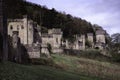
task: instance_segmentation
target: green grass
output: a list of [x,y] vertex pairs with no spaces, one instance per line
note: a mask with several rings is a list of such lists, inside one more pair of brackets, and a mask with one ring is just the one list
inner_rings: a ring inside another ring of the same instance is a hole
[[4,63],[0,63],[0,80],[102,80],[95,77],[91,77],[83,75],[78,74],[74,72],[72,72],[64,71],[60,69],[56,69],[51,67],[38,65],[23,65],[10,62],[6,62]]
[[92,59],[84,58],[80,57],[80,58],[73,56],[63,55],[53,54],[52,56],[55,63],[56,64],[58,65],[65,70],[73,72],[77,72],[78,74],[82,74],[86,75],[99,77],[104,78],[101,80],[107,80],[105,79],[112,80],[120,80],[120,65],[119,65],[112,63],[104,61],[100,61]]
[[49,66],[37,65],[26,65],[18,64],[10,62],[8,62],[0,63],[0,80],[120,80],[120,65],[117,65],[112,63],[94,60],[92,59],[83,58],[79,58],[74,56],[63,55],[59,54],[52,54],[52,59],[49,60],[52,60],[53,65]]

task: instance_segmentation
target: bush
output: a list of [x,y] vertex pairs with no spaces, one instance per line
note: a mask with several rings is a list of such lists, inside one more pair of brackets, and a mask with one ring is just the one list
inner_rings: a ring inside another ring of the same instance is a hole
[[87,49],[89,50],[82,51],[79,56],[79,57],[83,57],[97,60],[102,61],[111,61],[110,58],[111,57],[104,56],[101,52],[100,50],[92,49]]
[[53,66],[54,64],[54,60],[53,62],[52,58],[40,58],[38,59],[31,59],[32,64],[41,65]]
[[93,59],[101,61],[111,61],[111,58],[107,56],[103,55],[101,51],[97,49],[88,49],[83,51],[81,50],[69,50],[71,49],[67,50],[68,49],[64,50],[65,53],[63,54],[68,55],[79,57],[83,57],[91,59]]
[[110,52],[112,57],[112,61],[116,62],[120,62],[120,53],[118,53],[118,50],[111,50]]
[[94,58],[101,55],[100,51],[99,50],[89,49],[90,50],[86,50],[81,53],[80,56],[82,56]]
[[80,50],[67,49],[64,49],[64,53],[62,54],[74,56],[79,56],[82,51]]
[[115,62],[120,62],[120,54],[113,54],[112,56],[112,60]]

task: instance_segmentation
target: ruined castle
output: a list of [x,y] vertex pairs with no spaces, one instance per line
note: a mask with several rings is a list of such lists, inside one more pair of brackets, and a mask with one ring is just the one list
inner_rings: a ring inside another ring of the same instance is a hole
[[[27,16],[23,16],[23,18],[21,19],[8,19],[7,24],[8,22],[8,28],[7,26],[8,31],[8,35],[12,37],[15,39],[17,38],[14,38],[16,36],[20,38],[20,42],[26,47],[28,55],[29,55],[29,58],[40,58],[41,54],[45,54],[49,57],[50,57],[48,46],[49,45],[50,45],[49,47],[51,47],[51,51],[54,53],[61,53],[65,50],[64,49],[83,50],[87,49],[86,48],[86,40],[91,44],[91,48],[95,48],[96,47],[100,49],[104,49],[106,43],[105,38],[105,31],[101,29],[96,30],[95,37],[93,33],[87,33],[87,38],[86,35],[82,34],[83,35],[74,35],[75,39],[75,41],[73,43],[69,42],[70,41],[66,39],[65,41],[62,40],[63,32],[61,31],[62,30],[57,28],[49,29],[47,33],[42,33],[41,30],[41,26],[40,26],[35,22],[33,20],[29,19],[28,18]],[[15,41],[13,44],[14,47],[15,43]],[[95,38],[97,40],[94,40],[94,36]]]

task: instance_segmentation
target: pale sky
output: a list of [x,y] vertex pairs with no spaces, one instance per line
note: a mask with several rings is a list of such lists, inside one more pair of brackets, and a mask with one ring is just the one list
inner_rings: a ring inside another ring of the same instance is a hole
[[88,21],[92,23],[93,24],[97,24],[101,26],[110,34],[116,33],[120,33],[120,0],[27,0],[27,1],[47,6],[49,9],[54,8],[58,11],[63,12],[67,12],[65,13],[70,14],[74,16],[79,17]]

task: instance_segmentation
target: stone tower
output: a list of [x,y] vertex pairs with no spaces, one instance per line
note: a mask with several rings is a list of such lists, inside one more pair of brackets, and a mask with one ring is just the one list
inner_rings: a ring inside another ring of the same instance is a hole
[[30,45],[33,44],[34,40],[35,40],[34,37],[34,33],[35,33],[34,29],[37,28],[37,23],[35,24],[33,20],[28,19],[28,17],[26,16],[24,16],[23,19],[8,19],[8,26],[7,27],[8,31],[8,35],[12,37],[14,31],[18,31],[18,35],[20,39],[22,44],[26,45]]
[[5,9],[4,0],[0,0],[0,33],[2,37],[3,41],[2,50],[2,60],[7,60],[8,58],[8,46],[7,39],[8,41],[7,36],[7,20],[5,16]]

